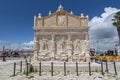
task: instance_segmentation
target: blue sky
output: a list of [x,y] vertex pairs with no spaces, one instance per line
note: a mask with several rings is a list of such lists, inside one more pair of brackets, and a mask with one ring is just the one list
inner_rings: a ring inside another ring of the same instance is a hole
[[120,0],[0,0],[0,42],[7,43],[5,42],[12,43],[23,43],[27,42],[32,41],[34,36],[34,32],[32,26],[33,28],[33,19],[36,14],[37,17],[38,13],[42,13],[42,16],[46,16],[50,10],[53,12],[55,12],[60,4],[64,7],[64,9],[70,12],[71,10],[76,15],[80,15],[82,13],[89,15],[89,20],[93,19],[96,16],[101,16],[102,13],[104,13],[104,9],[107,7],[110,7],[119,9],[120,7]]

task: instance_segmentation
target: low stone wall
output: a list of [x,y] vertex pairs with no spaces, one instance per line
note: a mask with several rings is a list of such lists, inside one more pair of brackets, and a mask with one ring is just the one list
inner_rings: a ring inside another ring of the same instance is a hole
[[[53,71],[56,72],[64,72],[64,62],[60,62],[58,63],[54,62],[53,65]],[[84,63],[78,63],[78,71],[81,72],[89,72],[89,65],[90,64],[86,63],[82,62]],[[47,71],[51,72],[51,62],[41,62],[41,70],[42,72],[45,71],[43,72]],[[72,73],[76,72],[76,63],[74,62],[75,63],[70,63],[66,62],[66,72],[74,72]],[[101,71],[101,67],[100,66],[102,65],[95,63],[91,63],[91,71],[97,72],[95,71]],[[34,69],[34,71],[39,71],[39,64],[32,64],[32,65]]]

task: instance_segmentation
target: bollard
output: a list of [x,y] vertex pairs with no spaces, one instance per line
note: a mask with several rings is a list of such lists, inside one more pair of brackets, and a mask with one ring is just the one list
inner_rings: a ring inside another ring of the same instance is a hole
[[108,72],[108,64],[106,59],[106,72]]
[[53,62],[51,62],[51,76],[53,76]]
[[78,62],[76,62],[76,71],[77,77],[79,75],[78,72]]
[[41,61],[39,64],[39,76],[41,76]]
[[117,75],[117,73],[115,61],[113,63],[114,65],[115,75]]
[[31,58],[30,57],[29,62],[31,62]]
[[66,62],[64,62],[64,76],[66,76]]
[[28,64],[27,62],[27,67],[26,76],[28,76]]
[[20,61],[20,72],[22,72],[22,61]]
[[89,74],[91,77],[91,66],[89,61]]
[[26,65],[28,62],[26,58],[25,61]]
[[15,76],[15,71],[16,73],[15,69],[16,71],[16,62],[14,62],[14,67],[13,76]]
[[101,63],[101,71],[102,75],[104,75],[103,70],[103,61],[101,60],[100,59]]
[[5,55],[4,57],[3,55],[3,60],[1,61],[6,61]]

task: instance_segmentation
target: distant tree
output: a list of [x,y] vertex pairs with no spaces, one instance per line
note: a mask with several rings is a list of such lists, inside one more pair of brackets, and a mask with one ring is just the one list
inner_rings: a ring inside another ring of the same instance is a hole
[[94,56],[95,54],[95,49],[91,48],[90,51],[90,56]]
[[117,29],[119,40],[119,44],[120,42],[120,11],[118,12],[114,15],[114,20],[113,24]]

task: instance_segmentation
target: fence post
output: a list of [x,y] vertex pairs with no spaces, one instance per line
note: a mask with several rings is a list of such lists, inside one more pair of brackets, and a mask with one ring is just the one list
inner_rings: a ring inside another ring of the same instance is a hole
[[79,75],[78,72],[78,62],[76,62],[76,69],[77,77]]
[[53,62],[51,62],[51,76],[53,76]]
[[64,62],[64,76],[66,76],[66,62]]
[[115,75],[117,75],[117,73],[115,61],[113,63],[114,65]]
[[27,62],[27,57],[25,60],[25,64],[27,65],[28,61]]
[[39,76],[41,76],[41,61],[39,64]]
[[108,64],[106,59],[106,72],[108,72]]
[[91,66],[89,61],[89,74],[91,77]]
[[103,70],[103,62],[101,58],[100,62],[101,60],[101,69],[102,75],[104,75]]
[[20,72],[22,72],[22,61],[20,61]]
[[31,62],[31,58],[29,58],[29,62]]
[[27,62],[27,67],[26,76],[28,76],[28,64]]
[[14,67],[13,76],[15,76],[15,71],[16,73],[15,69],[16,71],[16,62],[14,62]]

